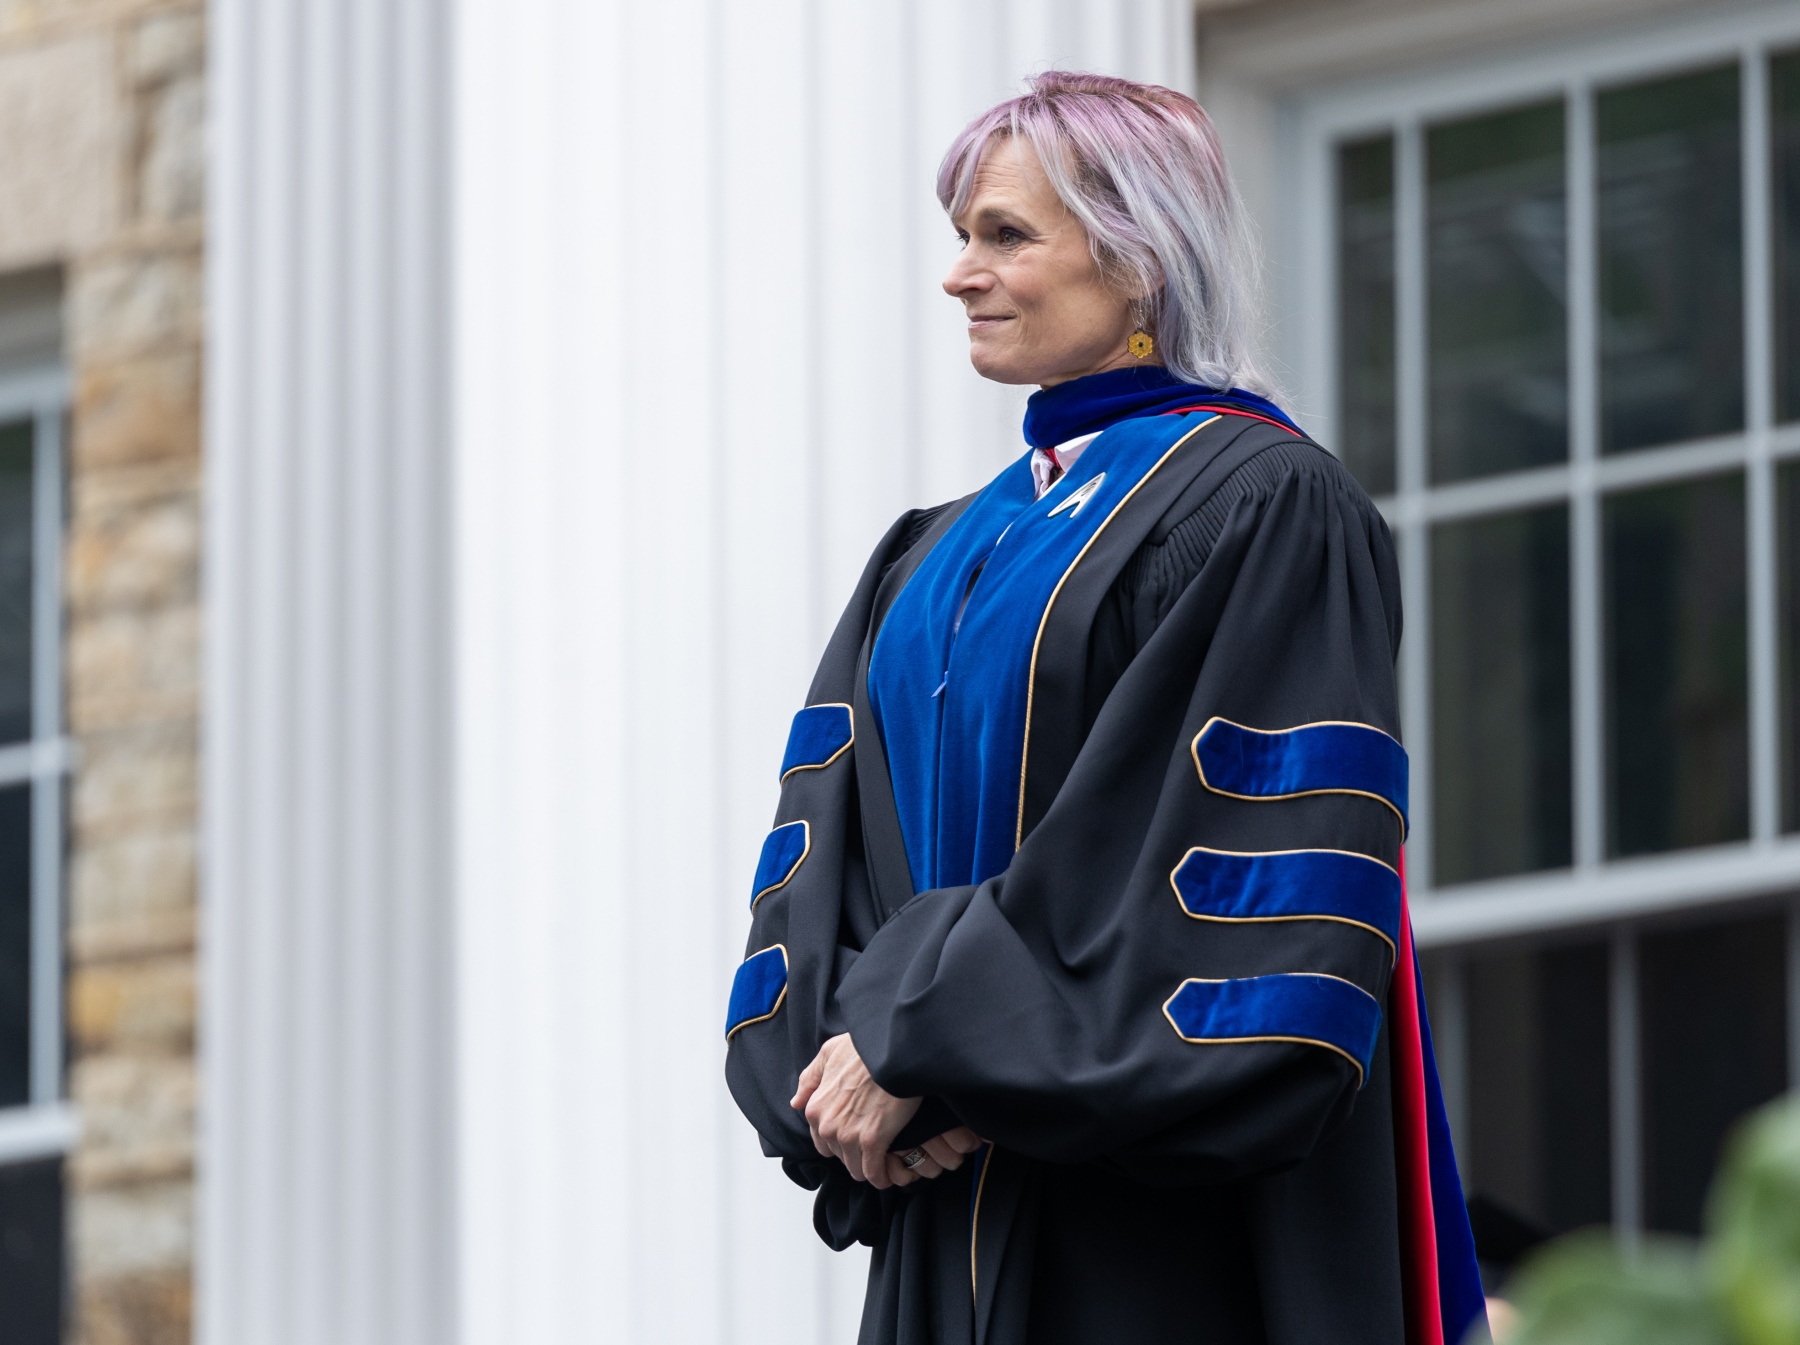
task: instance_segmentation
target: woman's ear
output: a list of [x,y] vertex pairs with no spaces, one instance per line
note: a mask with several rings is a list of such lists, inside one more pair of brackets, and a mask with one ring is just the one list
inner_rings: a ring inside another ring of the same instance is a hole
[[1165,279],[1159,267],[1153,262],[1148,262],[1146,267],[1138,272],[1137,281],[1134,287],[1134,301],[1141,305],[1146,313],[1155,306],[1155,300],[1166,288]]

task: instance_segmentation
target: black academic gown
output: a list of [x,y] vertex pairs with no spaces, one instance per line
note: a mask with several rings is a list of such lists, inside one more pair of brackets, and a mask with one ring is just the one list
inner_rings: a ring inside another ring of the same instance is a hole
[[[982,884],[914,893],[867,684],[871,645],[898,593],[974,497],[902,517],[879,543],[826,650],[808,697],[814,741],[791,748],[770,856],[759,869],[746,968],[778,975],[735,996],[726,1075],[735,1099],[793,1180],[816,1191],[815,1228],[828,1245],[873,1247],[862,1345],[1092,1345],[1100,1341],[1394,1345],[1406,1338],[1386,1023],[1366,1064],[1307,1040],[1185,1041],[1162,1006],[1185,978],[1212,981],[1306,971],[1351,982],[1384,1006],[1396,951],[1379,932],[1342,919],[1198,920],[1182,908],[1170,876],[1193,846],[1231,852],[1346,851],[1397,866],[1401,836],[1393,807],[1352,792],[1251,800],[1206,788],[1196,768],[1195,739],[1214,716],[1267,730],[1339,720],[1399,735],[1394,660],[1401,629],[1398,575],[1389,532],[1361,489],[1329,454],[1274,425],[1230,415],[1206,420],[1122,506],[1063,581],[1039,636],[1019,848],[1004,872]],[[827,1037],[846,1031],[885,1090],[927,1099],[895,1151],[963,1122],[992,1143],[979,1160],[934,1180],[878,1193],[814,1150],[804,1119],[788,1107],[799,1073]]]

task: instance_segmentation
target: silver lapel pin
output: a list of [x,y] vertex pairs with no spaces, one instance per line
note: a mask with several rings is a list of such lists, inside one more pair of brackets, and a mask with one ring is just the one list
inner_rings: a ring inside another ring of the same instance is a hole
[[1048,512],[1047,517],[1052,517],[1067,510],[1072,518],[1078,515],[1105,480],[1105,473],[1101,473],[1086,482]]

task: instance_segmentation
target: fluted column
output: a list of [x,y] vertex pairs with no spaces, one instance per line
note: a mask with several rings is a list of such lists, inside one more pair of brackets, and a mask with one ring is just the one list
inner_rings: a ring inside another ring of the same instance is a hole
[[428,0],[215,0],[210,97],[215,149],[209,227],[203,954],[200,1337],[213,1345],[442,1345],[456,1337],[454,1133],[451,574],[452,426],[447,411],[452,302],[447,286],[450,12]]

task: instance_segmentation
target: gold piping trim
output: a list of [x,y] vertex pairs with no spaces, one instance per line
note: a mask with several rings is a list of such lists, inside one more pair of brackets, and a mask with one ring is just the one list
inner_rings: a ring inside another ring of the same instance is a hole
[[[757,892],[753,897],[750,908],[753,913],[761,899],[785,886],[796,874],[810,852],[810,823],[800,818],[799,823],[803,828],[804,844],[802,853],[795,861],[781,880]],[[794,824],[789,823],[772,829],[770,835]]]
[[1195,913],[1187,908],[1176,883],[1176,876],[1188,857],[1196,853],[1204,853],[1245,857],[1294,854],[1323,853],[1346,855],[1374,863],[1398,876],[1398,870],[1377,858],[1356,852],[1324,847],[1251,852],[1240,852],[1196,846],[1186,851],[1170,873],[1169,880],[1183,914],[1193,920],[1222,923],[1266,923],[1316,920],[1337,922],[1366,930],[1374,934],[1389,946],[1393,962],[1397,962],[1398,955],[1395,943],[1385,932],[1367,923],[1347,917],[1323,913],[1303,913],[1286,915],[1233,917]]
[[1022,843],[1023,819],[1031,721],[1035,690],[1035,672],[1042,636],[1055,603],[1067,579],[1113,520],[1138,491],[1168,460],[1171,456],[1204,428],[1223,417],[1216,414],[1196,426],[1172,445],[1138,480],[1098,526],[1058,580],[1045,606],[1034,641],[1028,673],[1027,704],[1025,708],[1025,734],[1022,751],[1015,833],[1015,851]]
[[[1196,1044],[1239,1044],[1281,1042],[1315,1045],[1333,1051],[1348,1060],[1358,1070],[1359,1088],[1367,1081],[1362,1063],[1342,1048],[1330,1042],[1314,1038],[1286,1035],[1269,1035],[1238,1037],[1203,1038],[1187,1036],[1175,1022],[1168,1007],[1189,983],[1220,984],[1231,978],[1186,978],[1162,1006],[1165,1018],[1181,1040]],[[1286,976],[1308,976],[1339,981],[1352,987],[1379,1005],[1361,986],[1344,978],[1321,972],[1271,973]]]
[[1325,726],[1348,726],[1361,728],[1387,736],[1405,751],[1403,744],[1375,726],[1357,721],[1319,721],[1277,730],[1258,729],[1215,715],[1208,719],[1189,746],[1202,786],[1217,795],[1256,802],[1273,801],[1325,794],[1340,794],[1366,797],[1381,803],[1394,813],[1399,822],[1403,841],[1407,833],[1407,820],[1393,802],[1383,796],[1367,791],[1344,788],[1329,788],[1297,791],[1293,793],[1277,795],[1242,795],[1220,788],[1208,782],[1198,756],[1198,743],[1213,723],[1224,723],[1248,732],[1269,736],[1292,733],[1302,729]]
[[850,717],[851,733],[847,741],[828,758],[821,762],[797,765],[783,772],[778,783],[784,783],[788,776],[801,770],[821,769],[832,764],[852,746],[855,740],[854,711],[852,706],[844,703],[822,703],[803,707],[803,711],[814,708],[844,708]]
[[977,1185],[972,1212],[970,1243],[970,1263],[972,1303],[978,1304],[977,1255],[980,1207],[985,1185],[996,1151],[995,1145],[989,1141]]
[[784,984],[776,1002],[767,1013],[755,1018],[747,1019],[731,1027],[727,1033],[727,1042],[738,1030],[773,1017],[783,1005],[789,988],[786,979],[789,968],[788,954],[784,945],[778,943],[755,953],[744,959],[745,963],[773,948],[781,949],[784,971]]

